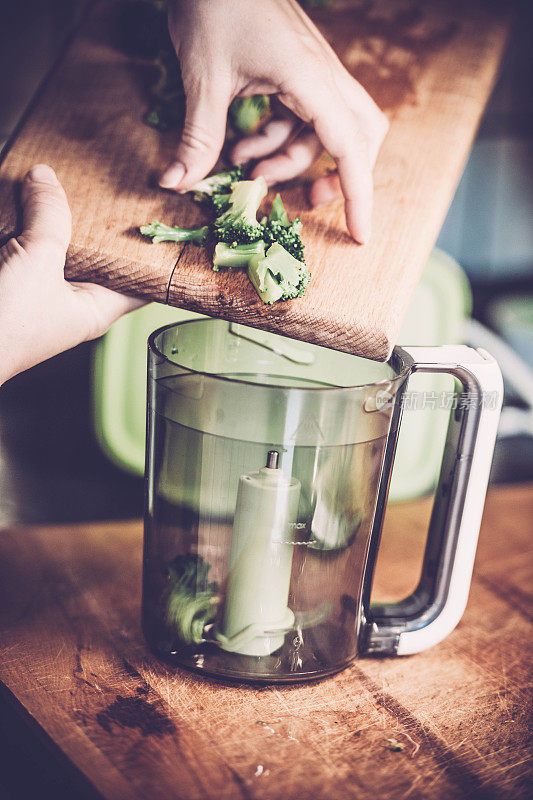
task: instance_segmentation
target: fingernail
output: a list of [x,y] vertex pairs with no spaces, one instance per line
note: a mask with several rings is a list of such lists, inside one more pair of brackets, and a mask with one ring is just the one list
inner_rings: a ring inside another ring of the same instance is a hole
[[159,184],[162,188],[175,189],[181,181],[185,174],[185,167],[180,162],[176,162],[165,170],[159,180]]
[[58,181],[57,177],[53,169],[49,166],[45,164],[35,164],[27,174],[26,178],[34,182],[43,183],[51,185],[57,185]]

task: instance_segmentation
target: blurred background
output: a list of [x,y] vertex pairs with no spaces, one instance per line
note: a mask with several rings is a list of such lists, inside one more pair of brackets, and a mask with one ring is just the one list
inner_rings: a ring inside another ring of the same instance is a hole
[[[506,376],[506,401],[492,472],[492,481],[503,482],[533,480],[533,414],[529,404],[533,391],[533,108],[532,101],[533,50],[531,46],[533,23],[533,4],[522,3],[503,69],[437,244],[457,261],[463,272],[447,271],[448,281],[456,282],[461,296],[454,326],[460,325],[459,340],[488,348],[498,359]],[[61,355],[13,379],[0,390],[0,525],[140,517],[143,503],[142,477],[131,468],[124,470],[106,456],[98,443],[94,422],[93,361],[95,345],[87,344]],[[0,35],[0,149],[5,147],[24,115],[26,109],[84,12],[86,0],[25,0],[19,3],[3,2]],[[424,291],[430,291],[437,308],[449,302],[450,285],[440,289],[427,273]],[[417,489],[397,491],[398,498],[416,495]],[[447,329],[439,331],[440,340],[447,341]],[[474,322],[468,321],[470,306]],[[405,336],[411,324],[407,318]]]

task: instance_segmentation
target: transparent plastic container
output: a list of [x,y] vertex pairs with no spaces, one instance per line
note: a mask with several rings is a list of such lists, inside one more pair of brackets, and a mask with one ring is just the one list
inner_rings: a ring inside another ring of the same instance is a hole
[[[181,666],[229,678],[271,681],[292,681],[326,675],[341,669],[363,650],[386,650],[390,627],[385,614],[381,639],[368,635],[369,582],[381,524],[400,413],[399,398],[415,362],[405,351],[395,353],[389,363],[379,363],[261,332],[221,320],[200,320],[172,325],[155,332],[149,339],[145,540],[143,590],[143,631],[154,653]],[[372,621],[374,635],[380,627]]]

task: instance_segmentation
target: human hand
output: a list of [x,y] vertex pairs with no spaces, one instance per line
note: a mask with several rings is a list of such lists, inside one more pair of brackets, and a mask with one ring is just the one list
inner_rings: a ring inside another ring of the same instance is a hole
[[65,257],[71,234],[71,216],[66,195],[54,172],[49,166],[38,164],[26,176],[22,185],[23,232],[0,248],[0,384],[22,371],[81,342],[98,337],[121,315],[142,305],[144,301],[124,296],[96,284],[67,282],[64,277]]
[[352,78],[321,34],[295,0],[215,0],[169,0],[169,29],[180,63],[186,98],[186,119],[175,159],[161,176],[160,186],[186,192],[214,167],[224,142],[228,108],[233,98],[261,94],[276,95],[288,111],[285,116],[271,119],[259,133],[242,139],[234,148],[232,155],[236,163],[259,159],[251,177],[263,175],[269,184],[291,179],[308,168],[324,148],[335,159],[337,171],[314,181],[310,198],[313,206],[323,205],[343,193],[348,229],[355,240],[363,244],[370,237],[373,189],[372,170],[379,150],[388,128],[386,117],[359,83]]

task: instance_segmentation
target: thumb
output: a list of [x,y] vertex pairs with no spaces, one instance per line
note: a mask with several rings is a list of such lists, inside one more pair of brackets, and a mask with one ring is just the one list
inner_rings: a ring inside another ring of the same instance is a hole
[[21,193],[23,225],[23,232],[16,238],[28,254],[35,258],[37,263],[41,263],[48,256],[60,261],[63,266],[71,234],[71,215],[66,195],[52,168],[44,164],[37,164],[31,168],[23,180]]
[[217,161],[224,143],[228,109],[230,101],[230,94],[220,83],[216,84],[213,80],[186,87],[186,115],[180,143],[176,153],[176,159],[166,168],[159,181],[162,188],[186,191],[208,174]]

